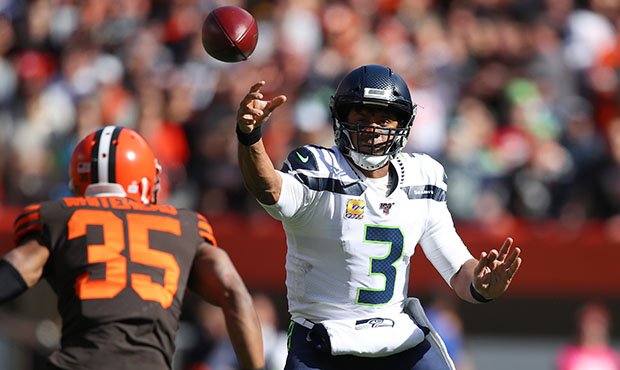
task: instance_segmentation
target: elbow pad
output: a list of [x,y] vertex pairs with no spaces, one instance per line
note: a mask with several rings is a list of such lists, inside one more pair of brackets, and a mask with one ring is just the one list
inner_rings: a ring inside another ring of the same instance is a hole
[[21,275],[15,268],[13,265],[4,259],[0,259],[0,304],[4,303],[15,298],[27,290],[28,287]]

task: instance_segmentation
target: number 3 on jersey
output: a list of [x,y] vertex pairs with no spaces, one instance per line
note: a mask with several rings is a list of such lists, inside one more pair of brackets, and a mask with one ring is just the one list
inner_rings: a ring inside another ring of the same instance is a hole
[[383,257],[372,257],[370,260],[370,275],[383,275],[385,279],[385,288],[380,290],[374,289],[358,288],[356,302],[357,304],[366,305],[380,305],[388,303],[393,298],[397,269],[395,266],[396,262],[402,258],[404,243],[404,236],[399,227],[390,227],[366,225],[366,229],[364,241],[371,243],[387,244],[389,248],[387,255]]
[[[76,278],[75,288],[77,296],[81,299],[106,299],[113,298],[127,286],[127,260],[121,253],[125,248],[125,240],[123,228],[123,221],[111,211],[91,210],[78,210],[72,216],[68,224],[68,240],[86,235],[88,225],[102,225],[104,244],[100,245],[88,245],[88,264],[106,263],[105,280],[89,280],[89,272],[85,272]],[[159,302],[165,310],[170,306],[177,291],[180,269],[176,260],[171,254],[149,248],[148,234],[149,230],[153,230],[165,232],[180,236],[181,232],[180,221],[165,216],[138,214],[127,214],[127,223],[129,238],[129,257],[131,261],[145,265],[159,268],[164,270],[164,285],[154,283],[149,275],[132,273],[130,279],[132,288],[142,299]]]

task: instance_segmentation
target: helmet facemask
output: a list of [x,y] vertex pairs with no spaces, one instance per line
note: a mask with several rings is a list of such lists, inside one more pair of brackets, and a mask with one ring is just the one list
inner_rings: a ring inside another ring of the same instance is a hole
[[[337,132],[337,140],[344,154],[349,156],[357,165],[366,170],[374,170],[382,167],[399,153],[406,144],[410,129],[410,125],[399,122],[399,126],[395,128],[363,124],[353,123],[341,121],[336,118]],[[357,147],[353,144],[357,142]]]

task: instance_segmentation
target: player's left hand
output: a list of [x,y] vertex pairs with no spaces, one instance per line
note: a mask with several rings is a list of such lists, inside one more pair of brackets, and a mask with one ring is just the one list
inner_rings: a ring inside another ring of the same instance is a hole
[[488,253],[482,252],[478,263],[474,270],[474,274],[472,283],[477,292],[487,299],[492,299],[496,298],[505,292],[510,284],[513,277],[521,265],[522,260],[519,256],[521,251],[518,247],[511,250],[513,243],[513,239],[509,237],[504,242],[499,251],[493,249]]

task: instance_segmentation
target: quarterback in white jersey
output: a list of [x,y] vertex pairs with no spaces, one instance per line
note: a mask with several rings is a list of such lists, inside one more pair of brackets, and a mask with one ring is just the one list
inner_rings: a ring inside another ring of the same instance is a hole
[[410,259],[419,243],[427,257],[458,296],[471,303],[485,303],[501,295],[508,287],[521,262],[519,248],[512,248],[512,239],[508,237],[500,249],[481,253],[479,261],[472,256],[456,232],[446,203],[447,183],[443,167],[428,155],[401,153],[417,110],[405,82],[400,76],[385,66],[369,65],[354,70],[343,79],[330,102],[336,145],[330,149],[307,144],[290,153],[281,171],[276,171],[262,144],[260,126],[287,97],[281,95],[265,102],[260,91],[263,81],[254,85],[241,103],[237,118],[237,134],[239,141],[239,164],[246,186],[271,216],[281,221],[287,236],[286,280],[289,309],[292,318],[289,353],[285,369],[389,368],[394,369],[455,369],[443,343],[426,318],[417,298],[407,298]]
[[285,163],[286,173],[282,173],[282,190],[278,203],[263,206],[273,217],[282,221],[287,237],[288,250],[286,263],[289,310],[293,321],[300,322],[305,319],[315,322],[334,319],[375,317],[381,313],[402,311],[408,288],[409,263],[416,246],[419,242],[425,253],[447,282],[467,260],[473,258],[456,233],[446,205],[446,185],[442,166],[427,155],[399,154],[392,162],[396,181],[392,184],[370,181],[350,164],[336,146],[328,149],[307,145],[292,152]]

